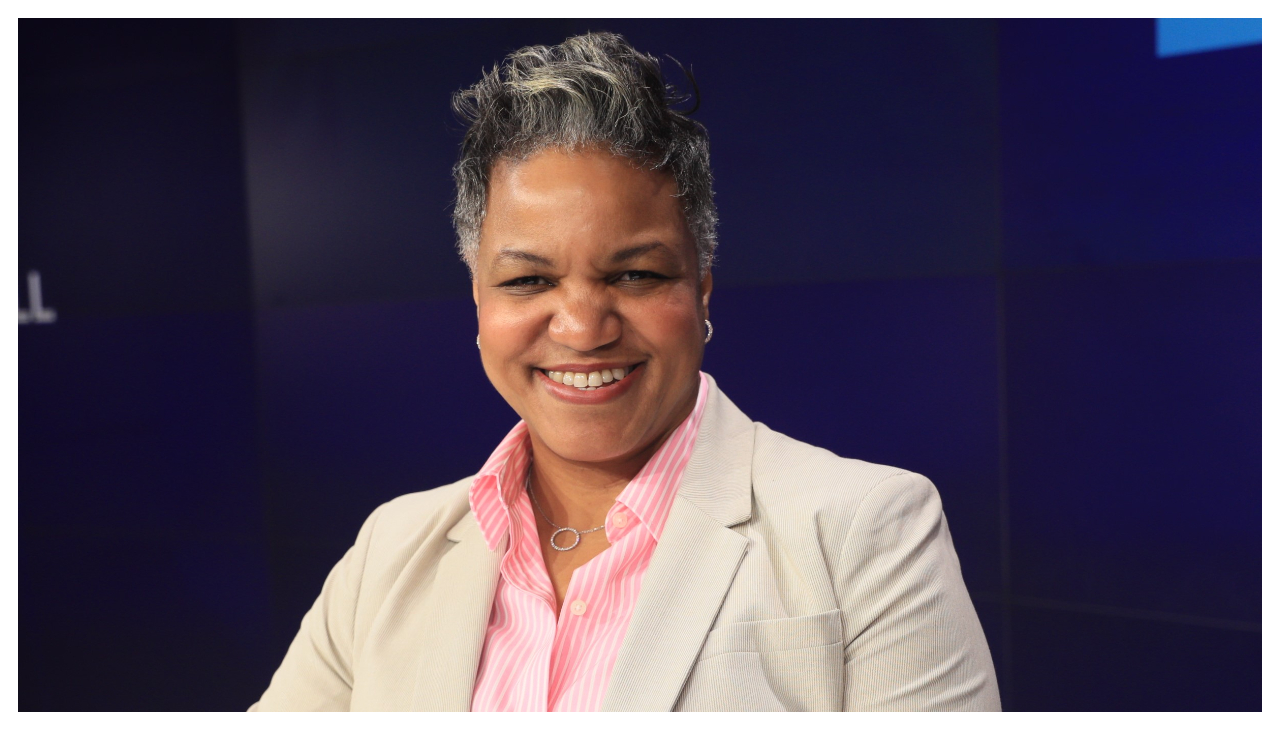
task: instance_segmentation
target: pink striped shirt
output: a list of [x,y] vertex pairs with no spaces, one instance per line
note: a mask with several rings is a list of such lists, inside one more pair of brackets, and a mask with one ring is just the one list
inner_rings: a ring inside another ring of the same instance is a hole
[[510,541],[500,564],[500,574],[472,698],[472,711],[596,711],[600,706],[640,591],[641,582],[668,515],[696,439],[707,396],[707,379],[702,373],[695,408],[624,489],[606,515],[605,531],[610,547],[573,572],[559,617],[555,610],[555,593],[542,556],[534,514],[524,486],[531,456],[526,425],[522,420],[510,431],[476,477],[469,493],[470,505],[490,549],[495,551],[509,531]]

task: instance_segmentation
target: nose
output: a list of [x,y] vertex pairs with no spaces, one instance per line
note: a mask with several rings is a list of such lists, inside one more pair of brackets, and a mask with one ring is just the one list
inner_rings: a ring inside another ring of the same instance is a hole
[[587,352],[599,349],[616,341],[622,333],[622,324],[611,299],[605,292],[593,290],[578,290],[565,293],[556,303],[556,309],[550,321],[548,332],[551,341],[579,352]]

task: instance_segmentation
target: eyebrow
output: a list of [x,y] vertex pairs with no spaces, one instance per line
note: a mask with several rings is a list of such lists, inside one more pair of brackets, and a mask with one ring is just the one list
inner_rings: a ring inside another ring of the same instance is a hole
[[664,249],[663,253],[670,255],[670,251],[666,250],[666,246],[660,242],[652,242],[629,247],[616,252],[611,257],[611,263],[616,264],[622,263],[642,256],[656,249]]
[[490,268],[496,268],[503,264],[511,262],[521,262],[548,267],[552,265],[551,260],[533,253],[516,249],[505,248],[497,253]]
[[[550,259],[533,253],[517,249],[505,248],[498,252],[493,261],[491,268],[496,268],[506,263],[519,262],[549,267],[554,264]],[[657,249],[662,249],[664,254],[670,255],[670,252],[662,242],[650,242],[629,247],[616,252],[610,257],[610,262],[616,265],[640,257]]]

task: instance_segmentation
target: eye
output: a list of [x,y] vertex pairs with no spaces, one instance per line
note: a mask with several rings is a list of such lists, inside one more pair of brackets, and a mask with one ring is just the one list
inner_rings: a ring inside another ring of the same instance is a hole
[[550,282],[542,276],[525,276],[516,278],[503,282],[497,286],[501,288],[516,289],[528,289],[549,286]]
[[633,270],[624,272],[618,277],[618,281],[623,282],[635,282],[647,279],[664,279],[669,278],[652,271],[642,270]]

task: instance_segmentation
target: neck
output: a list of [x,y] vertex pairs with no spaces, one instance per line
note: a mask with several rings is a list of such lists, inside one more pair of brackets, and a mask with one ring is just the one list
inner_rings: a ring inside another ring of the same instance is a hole
[[530,481],[531,488],[535,490],[539,503],[554,522],[580,529],[587,529],[603,523],[605,516],[623,490],[692,411],[697,392],[695,388],[693,400],[681,408],[670,426],[643,448],[622,458],[601,462],[583,462],[563,458],[550,449],[534,431],[529,432],[533,460]]
[[602,463],[580,462],[562,458],[552,451],[531,430],[530,438],[533,455],[531,484],[542,507],[555,523],[586,529],[602,523],[608,511],[631,480],[644,466],[665,440],[669,432],[641,451],[624,459]]

